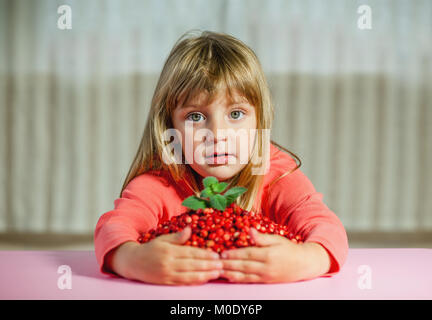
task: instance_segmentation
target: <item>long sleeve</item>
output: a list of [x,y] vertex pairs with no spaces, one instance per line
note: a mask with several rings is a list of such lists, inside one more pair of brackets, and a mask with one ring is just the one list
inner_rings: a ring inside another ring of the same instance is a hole
[[[306,242],[316,242],[322,245],[329,254],[331,261],[331,266],[329,272],[324,276],[329,276],[338,272],[345,261],[348,253],[348,241],[346,232],[342,223],[335,213],[330,210],[323,202],[323,194],[316,191],[312,183],[300,169],[298,169],[277,181],[271,188],[264,209],[267,214],[278,223],[287,225],[291,232],[302,235]],[[295,161],[291,157],[289,161],[290,169],[295,165]],[[287,158],[285,158],[284,166],[286,171]],[[279,164],[275,162],[276,167]]]
[[103,214],[99,219],[96,226],[94,237],[95,254],[102,273],[109,274],[104,268],[105,257],[109,251],[115,248],[126,241],[136,241],[141,233],[156,227],[159,220],[164,212],[162,196],[165,192],[166,188],[159,177],[149,174],[143,174],[132,179],[123,191],[121,197],[114,201],[114,209]]

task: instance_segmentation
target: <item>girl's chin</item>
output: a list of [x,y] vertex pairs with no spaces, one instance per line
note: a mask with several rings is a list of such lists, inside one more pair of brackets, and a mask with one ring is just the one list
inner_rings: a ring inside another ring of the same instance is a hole
[[194,170],[198,172],[201,176],[205,177],[208,176],[212,176],[216,177],[219,181],[223,181],[231,178],[239,172],[239,170],[235,167],[230,167],[227,165],[219,165],[217,166],[207,166],[198,168],[194,168]]

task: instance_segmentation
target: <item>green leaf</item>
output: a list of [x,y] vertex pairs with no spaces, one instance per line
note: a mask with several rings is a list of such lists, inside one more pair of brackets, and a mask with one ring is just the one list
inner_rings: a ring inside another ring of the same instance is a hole
[[224,211],[227,205],[227,201],[225,197],[219,194],[217,194],[210,197],[210,206],[214,208],[221,211]]
[[184,206],[190,208],[194,210],[198,210],[200,208],[204,209],[207,208],[207,203],[205,200],[198,198],[195,196],[191,196],[187,198],[182,202],[183,207]]
[[236,198],[242,194],[247,191],[247,189],[243,187],[233,187],[225,192],[224,195],[227,201],[227,203],[226,205],[228,206],[235,201]]
[[211,176],[207,177],[203,179],[203,184],[205,188],[209,187],[214,184],[217,184],[218,182],[217,178],[213,177],[214,176]]
[[205,189],[201,191],[200,196],[204,198],[208,198],[213,195],[214,195],[213,190],[212,192],[211,187],[209,187],[205,188]]
[[223,182],[215,184],[214,184],[209,187],[213,190],[214,193],[220,193],[222,192],[227,188],[228,184],[229,183]]
[[[248,190],[243,187],[234,187],[226,191],[229,183],[223,182],[219,183],[216,177],[210,176],[202,180],[204,188],[200,193],[200,197],[195,196],[191,196],[185,199],[181,204],[194,210],[203,209],[211,207],[218,210],[223,211],[231,204],[235,201],[235,199]],[[225,194],[221,194],[221,193],[225,191]]]

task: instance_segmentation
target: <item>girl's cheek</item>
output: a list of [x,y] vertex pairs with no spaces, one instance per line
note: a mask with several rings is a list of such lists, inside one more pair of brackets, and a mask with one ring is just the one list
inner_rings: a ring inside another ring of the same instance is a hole
[[195,155],[194,157],[195,151],[195,147],[192,140],[189,140],[189,144],[187,140],[183,148],[183,152],[186,160],[188,164],[195,164],[196,162]]
[[249,159],[249,137],[246,138],[238,140],[236,144],[236,151],[238,160],[240,164],[247,164]]

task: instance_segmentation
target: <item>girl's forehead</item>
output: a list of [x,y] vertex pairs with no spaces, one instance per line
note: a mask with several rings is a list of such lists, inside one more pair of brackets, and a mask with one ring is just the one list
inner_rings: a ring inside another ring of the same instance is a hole
[[181,103],[181,108],[186,107],[184,106],[192,105],[200,107],[201,106],[205,106],[209,104],[213,101],[219,99],[226,100],[227,104],[242,103],[248,103],[247,98],[236,90],[231,89],[231,96],[229,91],[225,89],[214,93],[212,97],[207,91],[201,91],[195,94],[190,96],[189,100]]

